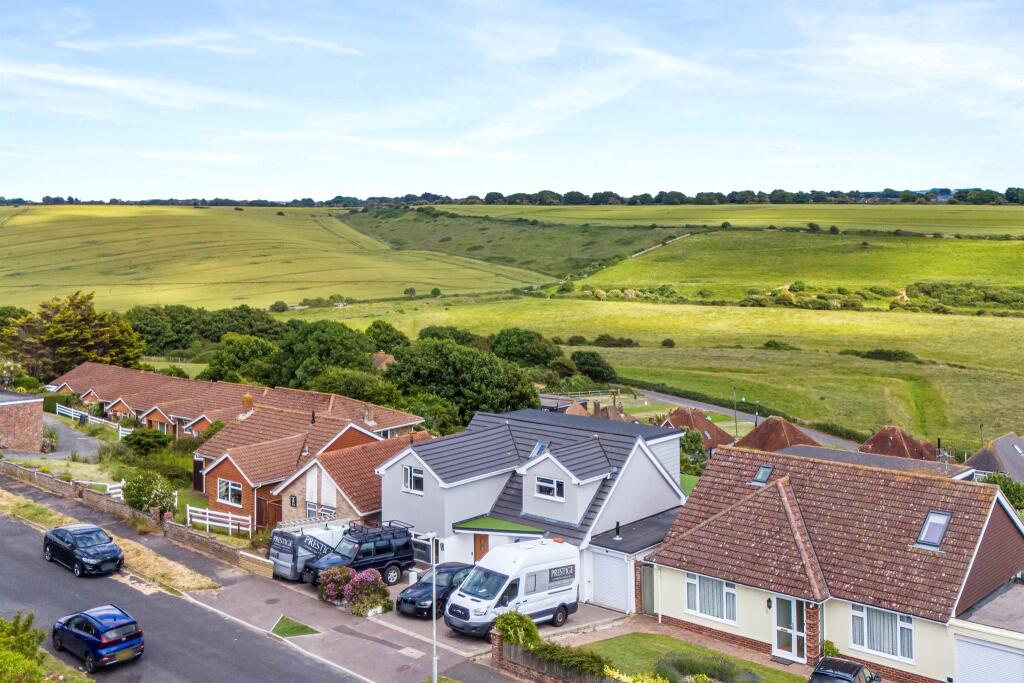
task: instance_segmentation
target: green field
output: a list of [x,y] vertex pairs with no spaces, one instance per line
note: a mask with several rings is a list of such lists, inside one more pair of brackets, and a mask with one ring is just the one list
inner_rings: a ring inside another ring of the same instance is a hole
[[842,286],[855,291],[877,286],[899,289],[917,281],[964,281],[994,285],[1020,285],[1024,280],[1024,241],[1003,241],[843,235],[726,230],[684,238],[640,256],[622,261],[590,276],[586,281],[599,288],[650,287],[670,283],[688,297],[695,298],[700,290],[712,291],[710,298],[741,299],[749,287],[773,289],[798,281],[823,289]]
[[327,210],[285,209],[280,217],[275,209],[254,209],[116,206],[71,206],[0,207],[0,303],[34,307],[42,299],[76,290],[95,291],[98,306],[119,310],[138,304],[188,304],[212,309],[243,304],[266,306],[280,299],[292,304],[303,298],[339,294],[356,298],[398,297],[410,285],[425,294],[436,286],[446,293],[503,290],[549,279],[530,271],[433,252],[396,251],[329,216]]
[[[435,302],[359,305],[335,311],[311,311],[292,315],[310,319],[327,315],[362,328],[380,316],[411,333],[430,324],[453,324],[488,334],[510,325],[522,325],[551,336],[585,335],[588,339],[605,332],[633,337],[643,345],[639,348],[600,349],[623,375],[729,398],[735,385],[742,396],[810,421],[835,422],[863,432],[893,422],[924,438],[941,437],[955,447],[972,449],[981,443],[981,432],[990,437],[1012,430],[1024,431],[1024,417],[1017,403],[1024,375],[1024,319],[885,312],[820,311],[525,298],[455,306]],[[916,353],[925,363],[873,361],[837,353],[844,349],[867,350],[877,348],[901,349]],[[794,351],[771,351],[761,346],[770,338],[796,346]],[[660,341],[668,336],[677,342],[674,349],[660,348]]]
[[764,227],[805,227],[810,222],[817,222],[824,230],[835,224],[841,229],[903,230],[926,233],[996,234],[1024,235],[1024,206],[925,205],[817,204],[728,205],[569,206],[493,205],[462,205],[444,206],[444,210],[475,216],[489,215],[498,218],[527,218],[552,223],[588,223],[592,225],[648,225],[653,223],[666,226],[697,225],[719,226],[724,221],[737,226]]
[[351,226],[397,249],[426,249],[534,270],[559,277],[633,254],[665,240],[684,234],[683,230],[635,226],[630,228],[562,225],[531,225],[527,222],[512,222],[481,217],[473,218],[455,218],[435,212],[407,210],[387,210],[343,215],[342,219]]

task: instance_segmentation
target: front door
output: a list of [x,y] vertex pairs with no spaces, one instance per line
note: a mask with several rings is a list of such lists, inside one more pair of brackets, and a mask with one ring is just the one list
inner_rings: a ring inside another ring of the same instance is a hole
[[473,541],[474,545],[473,556],[474,562],[480,562],[489,550],[489,537],[484,534],[474,534]]
[[775,595],[773,601],[774,621],[773,655],[788,659],[802,662],[806,661],[805,602],[780,595]]

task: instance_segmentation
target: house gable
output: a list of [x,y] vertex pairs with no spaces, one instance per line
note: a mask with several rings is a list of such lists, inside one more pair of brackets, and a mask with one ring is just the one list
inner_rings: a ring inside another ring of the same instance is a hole
[[960,615],[1005,583],[1024,568],[1024,531],[1000,495],[994,502],[958,599],[953,616]]
[[383,438],[379,435],[364,429],[353,423],[349,423],[338,434],[329,441],[318,451],[316,455],[326,452],[338,450],[352,446],[383,440]]
[[616,522],[629,523],[678,506],[687,499],[685,495],[642,441],[638,440],[633,450],[613,483],[607,499],[590,529],[590,534],[598,534],[613,528]]

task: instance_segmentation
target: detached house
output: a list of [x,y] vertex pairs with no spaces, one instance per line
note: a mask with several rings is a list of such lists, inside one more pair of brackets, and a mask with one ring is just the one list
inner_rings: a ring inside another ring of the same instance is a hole
[[679,430],[526,408],[503,414],[477,413],[463,433],[408,446],[380,466],[383,517],[412,523],[416,532],[438,534],[442,561],[478,562],[493,546],[536,537],[559,537],[584,549],[581,573],[581,597],[624,611],[634,610],[633,570],[634,552],[590,544],[595,536],[678,507],[686,499],[679,487]]
[[937,452],[936,446],[925,441],[919,441],[896,426],[885,426],[873,435],[863,444],[859,447],[860,451],[894,457],[906,458],[918,460],[935,461]]
[[771,416],[766,418],[755,428],[735,443],[735,446],[773,452],[797,445],[820,446],[820,444],[813,439],[795,425],[779,416]]
[[979,475],[997,472],[1005,474],[1016,481],[1024,484],[1024,439],[1016,434],[1011,432],[989,442],[969,459],[966,464],[978,470]]
[[696,408],[683,406],[679,406],[667,414],[660,426],[681,429],[688,431],[695,431],[701,436],[703,447],[709,454],[713,454],[714,450],[720,446],[733,443],[736,439],[727,432],[710,421],[704,412]]
[[709,464],[658,551],[652,555],[655,612],[659,620],[792,661],[815,664],[827,639],[837,646],[842,657],[862,661],[888,681],[908,683],[1022,680],[1014,672],[1024,672],[1024,635],[977,622],[972,615],[980,606],[1000,614],[988,624],[1023,622],[1019,603],[1024,587],[1008,582],[1024,568],[1024,525],[998,487],[950,478],[948,472],[875,467],[724,446]]

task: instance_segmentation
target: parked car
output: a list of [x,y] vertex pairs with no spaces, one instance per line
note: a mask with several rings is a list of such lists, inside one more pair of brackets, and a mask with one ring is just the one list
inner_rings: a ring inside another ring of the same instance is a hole
[[114,572],[122,569],[124,556],[122,551],[108,534],[99,527],[89,524],[71,524],[46,531],[44,538],[43,556],[48,561],[57,561],[70,568],[76,576]]
[[497,546],[490,550],[449,598],[444,617],[445,622],[451,629],[466,635],[486,637],[499,614],[513,610],[529,616],[536,622],[549,622],[559,628],[578,608],[578,584],[580,557],[578,548],[559,539],[541,539]]
[[136,620],[116,605],[108,604],[63,617],[54,623],[51,634],[53,646],[56,651],[67,650],[83,660],[85,670],[91,674],[97,669],[132,660],[142,655],[144,650],[143,633]]
[[[456,562],[437,564],[436,573],[432,570],[423,575],[416,583],[404,589],[396,600],[396,611],[402,614],[414,616],[439,618],[443,615],[448,598],[454,590],[458,588],[472,569],[472,565]],[[437,605],[432,604],[432,594],[436,591]],[[433,586],[436,577],[436,589]]]
[[307,583],[318,584],[320,571],[333,567],[348,566],[357,572],[372,568],[379,570],[385,583],[391,585],[398,583],[403,572],[415,565],[410,525],[397,521],[389,521],[378,527],[352,525],[338,544],[332,551],[318,559],[307,562],[303,571],[302,580]]
[[874,683],[882,680],[880,675],[871,673],[866,666],[860,663],[835,657],[827,657],[820,659],[807,683]]
[[348,526],[347,522],[332,521],[319,521],[290,525],[286,528],[277,527],[271,534],[269,552],[269,558],[274,563],[272,576],[292,581],[301,581],[303,569],[309,561],[314,561],[331,552],[343,538]]

